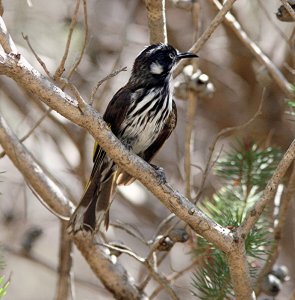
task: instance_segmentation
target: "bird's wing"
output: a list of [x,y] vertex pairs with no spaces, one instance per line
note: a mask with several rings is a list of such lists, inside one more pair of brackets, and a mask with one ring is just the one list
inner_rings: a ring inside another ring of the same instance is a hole
[[176,126],[177,122],[177,110],[176,105],[174,100],[172,100],[172,110],[160,134],[156,140],[140,155],[142,158],[148,162],[151,160],[160,149],[164,143],[169,137],[172,132]]
[[[105,122],[109,125],[113,133],[117,136],[120,129],[120,126],[125,118],[129,105],[131,101],[130,92],[128,92],[128,88],[123,87],[114,95],[112,99],[109,103],[104,114],[103,118]],[[101,148],[97,142],[95,142],[93,152],[93,160],[94,164],[93,171],[96,165],[101,163],[105,155],[105,153]]]

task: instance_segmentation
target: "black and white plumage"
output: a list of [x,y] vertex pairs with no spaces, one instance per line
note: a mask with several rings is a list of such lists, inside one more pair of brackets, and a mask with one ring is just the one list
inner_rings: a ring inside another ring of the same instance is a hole
[[[185,58],[198,57],[192,53],[180,53],[170,45],[162,44],[153,44],[144,49],[135,60],[130,78],[127,84],[116,93],[110,102],[103,117],[105,121],[110,127],[113,133],[126,145],[138,155],[148,162],[152,159],[176,126],[177,116],[176,107],[172,97],[173,88],[172,83],[172,69],[180,59]],[[115,164],[96,143],[93,160],[94,164],[88,185],[86,186],[85,193],[70,220],[69,228],[74,232],[81,230],[93,231],[99,228],[103,220],[107,229],[109,222],[109,210],[111,202],[111,197],[115,184],[127,184],[132,182],[132,177],[123,171],[118,169]]]

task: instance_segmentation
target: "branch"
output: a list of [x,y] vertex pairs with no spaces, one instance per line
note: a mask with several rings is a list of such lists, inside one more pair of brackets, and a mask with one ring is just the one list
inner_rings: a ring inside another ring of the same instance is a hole
[[61,221],[59,251],[59,263],[58,272],[57,289],[55,297],[55,300],[61,300],[68,299],[70,292],[73,296],[73,283],[72,276],[73,278],[72,267],[72,253],[73,249],[72,246],[73,242],[70,240],[68,235],[66,231],[67,223]]
[[[72,211],[74,206],[63,194],[53,181],[46,176],[40,166],[34,160],[32,156],[20,142],[8,126],[3,118],[0,115],[0,143],[8,156],[14,164],[23,175],[32,187],[52,209],[59,214],[64,215],[69,215]],[[121,265],[114,264],[107,255],[100,251],[94,244],[91,236],[84,236],[78,233],[74,238],[74,242],[98,278],[102,281],[106,288],[114,294],[118,299],[140,299],[142,295],[135,286],[129,276]]]
[[187,111],[186,115],[185,136],[185,153],[184,160],[185,182],[185,186],[186,184],[185,192],[186,196],[190,201],[192,200],[191,187],[191,154],[193,150],[193,145],[194,140],[193,133],[194,123],[197,107],[198,102],[198,98],[196,92],[189,90],[188,92]]
[[227,134],[231,134],[236,131],[241,130],[247,127],[251,124],[256,120],[256,118],[260,116],[262,112],[263,102],[264,104],[266,90],[264,88],[261,100],[258,108],[254,115],[246,122],[243,124],[237,126],[224,128],[216,135],[209,149],[209,155],[208,157],[206,166],[199,189],[194,201],[196,204],[199,200],[203,191],[204,186],[211,167],[210,161],[211,162],[215,147],[219,139],[223,136]]
[[127,67],[126,66],[112,72],[101,80],[97,82],[96,86],[94,88],[91,93],[89,104],[93,105],[95,95],[98,89],[103,83],[111,78],[112,78],[116,76],[121,72],[123,71],[127,71]]
[[145,1],[148,17],[148,24],[150,32],[150,42],[151,44],[163,42],[161,43],[167,43],[166,17],[165,16],[165,0],[147,0]]
[[[228,13],[225,17],[225,21],[227,25],[231,28],[236,35],[241,41],[249,50],[260,63],[265,66],[269,74],[277,84],[284,93],[289,97],[294,98],[294,95],[292,91],[291,85],[284,76],[281,72],[273,63],[262,51],[250,38],[232,14]],[[210,0],[213,5],[221,12],[222,6],[217,0]]]
[[145,266],[153,279],[158,282],[161,287],[166,290],[167,294],[170,295],[171,299],[175,300],[179,300],[179,298],[171,287],[167,279],[158,273],[152,265],[147,258],[142,258],[132,251],[128,249],[122,249],[121,247],[119,248],[115,246],[103,243],[101,245],[108,248],[112,250],[115,250],[126,254],[137,260],[139,262]]
[[249,211],[246,216],[244,221],[241,226],[238,230],[238,235],[245,238],[253,226],[257,221],[262,213],[266,205],[270,203],[274,196],[276,192],[278,185],[284,176],[287,170],[291,164],[295,157],[295,141],[294,139],[288,150],[287,150],[266,187],[260,200],[257,201]]
[[[173,283],[180,277],[184,275],[185,273],[189,271],[196,266],[197,262],[198,264],[200,260],[200,256],[198,259],[196,259],[187,266],[181,270],[173,273],[167,277],[168,282]],[[161,291],[163,288],[160,284],[152,293],[150,296],[150,300],[154,299]]]
[[77,22],[78,13],[80,4],[80,0],[76,0],[76,5],[69,28],[68,36],[65,48],[64,54],[61,60],[60,64],[55,73],[53,77],[55,81],[56,80],[59,80],[65,70],[65,63],[67,59],[69,51],[70,45],[72,39],[72,35],[76,24]]
[[294,22],[295,20],[295,13],[291,6],[288,2],[287,0],[281,0],[282,3],[292,18]]
[[83,7],[84,23],[84,27],[85,31],[84,35],[84,39],[81,51],[79,56],[77,60],[74,64],[69,72],[69,74],[67,77],[68,81],[70,79],[81,62],[84,55],[88,39],[89,34],[88,21],[87,2],[87,0],[83,0]]
[[1,16],[0,21],[0,43],[5,53],[12,53],[17,54],[18,52],[18,51],[15,44],[11,38],[11,37],[8,32],[5,24]]
[[285,227],[286,221],[286,217],[288,212],[289,204],[294,197],[295,187],[295,165],[293,162],[293,167],[291,175],[289,176],[288,183],[284,191],[280,200],[280,207],[279,214],[277,219],[277,223],[274,229],[274,234],[273,232],[274,240],[270,252],[270,254],[267,259],[262,269],[259,273],[257,278],[255,291],[256,291],[257,296],[260,292],[261,288],[261,283],[264,277],[270,272],[278,257],[279,253],[279,249],[280,243],[282,236],[283,230]]
[[[233,5],[236,0],[227,0],[223,7],[220,3],[220,10],[213,20],[212,20],[210,24],[193,46],[189,49],[189,52],[198,53],[199,51],[217,28],[222,22],[224,19],[229,10],[231,9]],[[182,61],[178,64],[173,73],[174,78],[178,76],[181,72],[187,62]]]
[[15,165],[21,172],[25,178],[31,185],[38,195],[42,195],[42,198],[50,208],[56,212],[61,215],[70,215],[70,212],[74,209],[74,205],[64,196],[62,192],[49,177],[45,175],[44,171],[42,169],[35,161],[31,154],[29,154],[24,146],[20,143],[18,139],[9,127],[1,115],[0,116],[0,143],[6,153]]
[[46,66],[46,65],[43,61],[35,51],[30,42],[28,35],[25,35],[23,32],[22,35],[24,39],[27,43],[31,51],[43,69],[45,73],[46,73],[49,78],[51,78],[52,77],[49,71]]
[[[24,142],[35,130],[43,121],[51,112],[52,110],[50,108],[45,111],[45,112],[41,117],[33,126],[23,137],[19,139],[20,142]],[[1,151],[3,152],[0,152],[0,159],[4,157],[5,155],[5,151]]]
[[231,280],[233,287],[236,299],[243,300],[255,300],[256,298],[253,290],[251,284],[251,280],[248,268],[248,264],[245,251],[244,239],[237,239],[234,246],[232,251],[227,254],[227,258],[230,272]]

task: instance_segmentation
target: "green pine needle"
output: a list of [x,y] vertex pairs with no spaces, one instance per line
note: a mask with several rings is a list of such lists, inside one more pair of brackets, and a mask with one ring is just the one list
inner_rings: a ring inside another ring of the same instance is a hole
[[[241,225],[246,215],[247,210],[261,197],[263,189],[272,175],[281,157],[280,150],[269,147],[265,149],[261,149],[254,143],[243,143],[239,142],[238,146],[232,148],[232,151],[222,158],[216,164],[216,173],[227,180],[229,184],[224,186],[209,199],[205,199],[202,204],[198,205],[201,210],[218,223],[233,230]],[[216,248],[202,237],[197,235],[196,245],[191,254],[203,259],[201,265],[193,274],[192,283],[193,289],[192,294],[202,300],[212,300],[233,299],[233,291],[231,283],[229,270],[226,259],[225,254]],[[265,211],[246,238],[245,243],[245,248],[249,266],[250,276],[254,279],[258,272],[259,261],[267,259],[272,245],[272,221],[269,213]]]
[[10,282],[8,281],[4,282],[5,277],[3,276],[1,276],[0,279],[0,298],[4,297],[6,295],[8,286]]
[[239,141],[237,147],[233,147],[231,153],[229,153],[223,158],[217,161],[215,168],[216,174],[237,185],[245,185],[248,189],[256,187],[256,188],[263,189],[266,185],[282,156],[281,152],[277,149],[271,147],[261,150],[256,143],[251,143],[243,142]]

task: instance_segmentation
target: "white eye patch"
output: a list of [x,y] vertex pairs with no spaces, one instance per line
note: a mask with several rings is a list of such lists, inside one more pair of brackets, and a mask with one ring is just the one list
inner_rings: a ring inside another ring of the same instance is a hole
[[153,74],[161,74],[163,71],[163,69],[162,65],[157,62],[153,62],[150,67],[150,72]]

